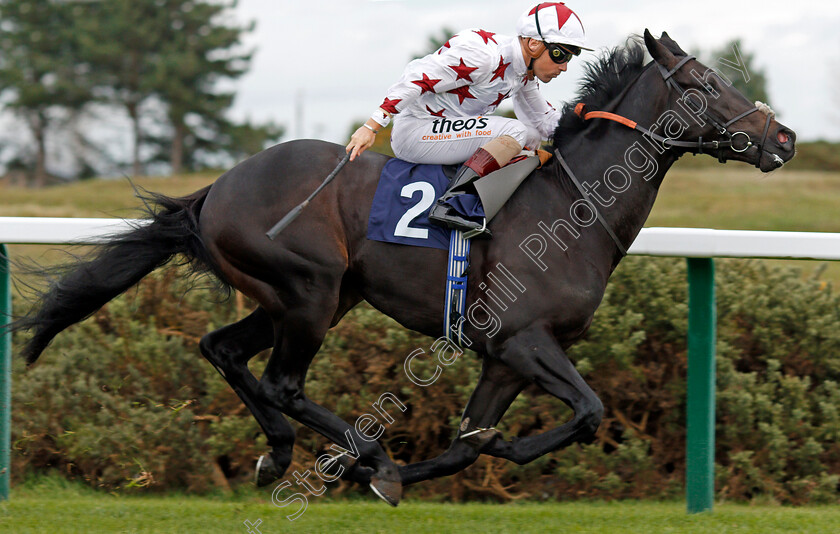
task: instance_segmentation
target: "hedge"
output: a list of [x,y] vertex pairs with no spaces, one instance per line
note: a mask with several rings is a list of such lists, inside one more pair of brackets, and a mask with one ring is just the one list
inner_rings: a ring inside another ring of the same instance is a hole
[[[226,383],[200,355],[196,344],[203,334],[248,314],[251,305],[240,297],[223,300],[210,289],[192,288],[176,269],[154,275],[80,325],[60,335],[34,368],[27,370],[17,361],[13,392],[13,473],[15,480],[51,469],[109,491],[207,491],[250,484],[256,458],[268,448],[259,427]],[[758,499],[797,504],[840,503],[840,300],[830,284],[792,269],[758,261],[718,261],[718,295],[716,497],[739,501]],[[684,492],[687,292],[684,260],[627,258],[615,273],[590,331],[569,353],[607,409],[595,442],[558,451],[525,466],[483,456],[472,467],[457,475],[408,487],[409,494],[422,498],[460,500],[671,498]],[[401,329],[395,322],[364,305],[356,308],[329,334],[308,375],[307,395],[352,422],[388,391],[404,402],[407,411],[389,410],[395,419],[379,441],[399,464],[431,458],[447,448],[481,367],[475,354],[465,353],[429,387],[419,387],[406,378],[402,363],[414,349],[428,348],[433,340]],[[535,434],[563,423],[571,412],[557,400],[530,387],[514,402],[499,427],[507,439]],[[328,440],[293,422],[298,431],[292,470],[311,469],[317,457],[329,448]],[[329,485],[331,495],[368,491],[340,482]],[[268,358],[267,351],[252,361],[251,369],[258,374]]]

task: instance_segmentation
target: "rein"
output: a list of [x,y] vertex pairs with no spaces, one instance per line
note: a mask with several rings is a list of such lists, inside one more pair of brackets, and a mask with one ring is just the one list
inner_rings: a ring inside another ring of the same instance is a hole
[[[586,104],[580,103],[575,107],[575,113],[584,120],[599,119],[610,120],[636,130],[657,141],[667,148],[684,148],[696,155],[716,151],[718,159],[722,164],[727,161],[721,150],[727,148],[738,153],[743,153],[751,147],[756,146],[760,154],[764,153],[764,147],[773,115],[768,112],[761,141],[753,144],[752,137],[744,131],[729,132],[729,127],[735,123],[755,112],[759,111],[759,107],[755,106],[724,123],[699,105],[673,77],[687,62],[693,60],[696,56],[686,56],[670,70],[660,64],[656,64],[668,88],[679,93],[685,103],[690,107],[692,112],[710,122],[726,140],[703,141],[702,135],[697,141],[680,141],[665,137],[652,131],[625,117],[612,113],[600,111],[586,111]],[[738,136],[743,136],[745,140],[742,147],[737,147],[735,141]],[[761,156],[754,166],[760,168]]]
[[597,208],[597,207],[567,164],[558,149],[555,148],[554,152],[557,159],[560,163],[565,172],[566,172],[578,191],[593,210],[596,216],[598,221],[607,232],[623,257],[627,255],[627,251],[608,223]]
[[[685,64],[696,57],[690,55],[685,57],[670,70],[658,63],[656,64],[668,88],[677,92],[696,115],[703,117],[716,128],[720,135],[727,137],[723,140],[704,141],[702,136],[695,141],[686,141],[674,140],[655,133],[630,119],[614,113],[601,111],[587,111],[584,103],[578,103],[574,110],[582,120],[603,119],[613,121],[635,130],[657,141],[667,148],[684,148],[696,155],[716,151],[718,160],[723,164],[727,161],[721,150],[728,148],[737,153],[742,153],[756,145],[760,154],[755,166],[760,169],[761,157],[765,151],[764,147],[774,113],[766,111],[767,117],[761,141],[754,145],[751,135],[743,131],[730,132],[728,127],[760,109],[757,105],[724,123],[718,119],[695,101],[673,77]],[[554,154],[578,191],[594,211],[598,221],[609,235],[623,257],[627,255],[627,250],[600,212],[597,207],[565,161],[559,149],[555,148]],[[739,135],[746,139],[743,147],[738,148],[734,142]]]

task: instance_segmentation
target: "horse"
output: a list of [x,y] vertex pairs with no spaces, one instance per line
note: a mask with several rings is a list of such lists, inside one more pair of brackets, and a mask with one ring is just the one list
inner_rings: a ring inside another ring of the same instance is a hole
[[[369,486],[392,506],[400,501],[403,486],[460,472],[484,454],[523,464],[574,443],[591,441],[603,417],[603,404],[575,368],[566,351],[587,332],[611,274],[643,226],[667,171],[685,153],[706,153],[722,161],[735,160],[752,164],[767,173],[794,157],[795,132],[777,122],[767,107],[755,107],[724,78],[686,53],[665,32],[658,40],[646,29],[643,39],[631,39],[587,64],[577,102],[566,103],[553,140],[556,157],[528,176],[492,222],[493,239],[472,242],[467,297],[470,320],[462,322],[464,338],[482,360],[482,369],[451,445],[436,458],[398,467],[375,440],[354,438],[356,429],[304,393],[306,373],[328,330],[363,300],[409,329],[438,339],[443,321],[446,251],[366,240],[369,209],[387,156],[368,152],[346,167],[276,240],[266,238],[266,230],[310,193],[345,155],[343,146],[312,140],[295,140],[271,147],[236,165],[207,187],[180,199],[157,195],[148,222],[106,241],[91,258],[80,260],[40,296],[36,307],[13,326],[34,332],[21,352],[32,365],[57,333],[84,319],[174,257],[187,258],[195,271],[205,270],[258,303],[248,317],[203,336],[200,353],[217,369],[258,421],[271,449],[256,466],[261,485],[281,478],[290,464],[295,434],[287,415],[353,453],[336,459],[342,477]],[[561,400],[575,412],[569,421],[539,434],[510,440],[494,429],[516,396],[531,383]],[[252,356],[271,348],[264,374],[258,379],[246,367]],[[504,308],[493,322],[489,317],[491,300]],[[501,268],[509,276],[504,288],[499,285]],[[645,65],[645,49],[653,59]]]

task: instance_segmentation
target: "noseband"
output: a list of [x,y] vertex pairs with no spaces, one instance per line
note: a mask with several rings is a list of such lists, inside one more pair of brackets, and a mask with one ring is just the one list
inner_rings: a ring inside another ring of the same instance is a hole
[[[694,101],[692,97],[673,77],[686,63],[695,58],[695,56],[686,56],[670,70],[657,63],[660,72],[669,90],[675,90],[696,115],[703,118],[713,125],[724,140],[704,141],[702,136],[695,141],[682,141],[670,139],[656,133],[623,116],[608,112],[598,111],[587,112],[585,104],[579,103],[573,111],[585,121],[600,118],[617,122],[625,126],[639,131],[662,144],[666,149],[681,148],[695,154],[699,154],[716,152],[718,160],[724,164],[727,160],[722,151],[727,148],[737,153],[742,153],[754,146],[758,147],[759,157],[755,165],[759,169],[773,113],[768,111],[761,142],[754,144],[751,136],[745,131],[730,132],[729,127],[740,120],[759,110],[757,105],[724,123],[706,110],[702,105]],[[554,153],[562,167],[578,191],[592,208],[598,221],[616,246],[622,258],[628,253],[626,248],[597,208],[590,195],[575,176],[557,148]],[[745,139],[742,147],[736,146],[735,140],[742,135]],[[779,155],[772,155],[778,159]]]
[[[687,62],[693,60],[696,56],[686,56],[670,70],[658,63],[656,64],[669,90],[676,91],[695,115],[703,118],[714,126],[724,139],[711,141],[704,141],[702,136],[695,141],[680,141],[665,137],[639,125],[634,121],[613,113],[597,111],[587,112],[585,104],[581,103],[576,106],[575,111],[583,120],[589,120],[597,118],[612,120],[639,131],[662,144],[665,148],[678,148],[685,149],[693,154],[702,154],[707,153],[715,155],[724,164],[727,160],[723,150],[728,148],[737,153],[742,153],[754,146],[758,147],[759,157],[755,166],[760,169],[761,157],[765,151],[764,147],[773,115],[768,112],[763,133],[760,142],[754,144],[752,137],[746,132],[742,131],[730,132],[728,127],[760,109],[756,105],[724,123],[699,104],[693,98],[673,77]],[[743,146],[736,145],[736,139],[742,136],[744,139],[740,142]]]

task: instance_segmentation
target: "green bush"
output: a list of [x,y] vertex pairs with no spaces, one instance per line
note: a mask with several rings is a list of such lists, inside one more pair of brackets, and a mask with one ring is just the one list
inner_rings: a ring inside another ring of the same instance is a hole
[[213,488],[220,457],[229,477],[245,479],[250,476],[259,428],[229,388],[197,352],[197,341],[208,329],[234,321],[235,307],[209,300],[207,291],[187,292],[188,282],[179,279],[175,270],[149,278],[126,297],[115,300],[90,319],[59,336],[36,367],[24,372],[19,363],[13,378],[13,425],[14,471],[16,475],[53,468],[94,485],[111,489],[140,487],[173,488],[201,491]]
[[[17,478],[51,469],[108,489],[201,491],[244,483],[252,475],[255,459],[267,448],[259,428],[225,382],[199,355],[196,343],[204,333],[238,319],[250,310],[240,298],[221,303],[207,290],[190,291],[174,270],[145,279],[137,289],[108,305],[90,320],[59,336],[37,367],[25,372],[19,367],[14,378],[14,473]],[[801,272],[756,261],[718,261],[718,370],[716,476],[718,497],[735,500],[763,499],[788,503],[840,503],[840,301],[829,284],[802,276]],[[569,352],[607,409],[595,443],[570,447],[523,466],[482,456],[475,465],[458,475],[409,487],[410,494],[427,498],[512,500],[525,497],[539,499],[678,497],[683,493],[685,462],[685,399],[687,296],[685,260],[627,258],[614,275],[588,335]],[[430,352],[431,339],[407,331],[369,307],[359,306],[331,331],[308,373],[307,395],[352,423],[385,393],[392,393],[407,407],[404,413],[388,405],[394,420],[379,441],[397,462],[408,463],[431,458],[447,448],[481,367],[474,354],[464,354],[428,388],[409,382],[402,367],[407,356],[418,347]],[[513,403],[499,427],[507,439],[535,434],[563,423],[572,415],[560,401],[530,387]],[[299,428],[291,470],[309,470],[330,443],[307,428]],[[414,372],[432,374],[431,359],[417,358]],[[266,362],[265,352],[250,366],[257,374]],[[329,486],[333,496],[351,487],[343,482]]]

